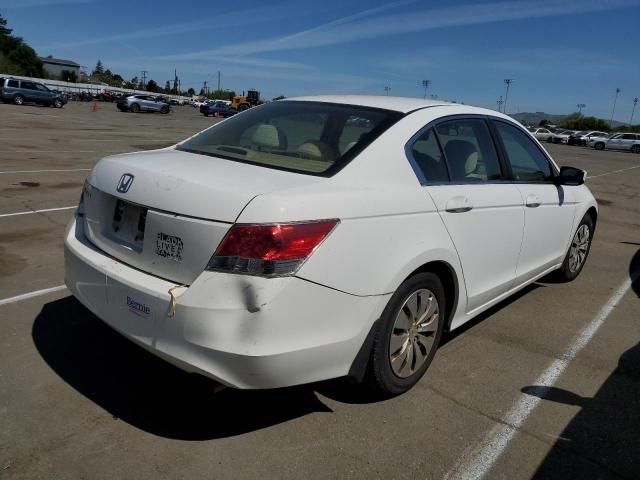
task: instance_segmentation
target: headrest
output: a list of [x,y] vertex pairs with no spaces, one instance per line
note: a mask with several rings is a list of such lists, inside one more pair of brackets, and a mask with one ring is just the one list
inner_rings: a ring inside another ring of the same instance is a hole
[[251,141],[254,144],[258,146],[263,147],[279,148],[281,145],[281,138],[278,130],[275,126],[266,124],[260,124],[256,129],[252,136]]

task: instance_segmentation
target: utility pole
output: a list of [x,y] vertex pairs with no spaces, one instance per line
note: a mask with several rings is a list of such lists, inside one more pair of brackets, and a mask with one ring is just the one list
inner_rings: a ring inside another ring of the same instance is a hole
[[621,91],[621,89],[620,88],[616,88],[615,94],[613,107],[610,122],[610,124],[612,124],[616,106],[618,96]]
[[422,80],[422,85],[424,88],[424,97],[422,98],[426,99],[426,94],[428,86],[432,83],[431,82],[430,80]]
[[221,73],[219,70],[217,73],[217,90],[220,91],[221,89]]
[[502,97],[501,95],[497,101],[498,108],[498,112],[501,112],[501,108],[504,102]]
[[503,113],[507,114],[507,103],[510,84],[513,83],[513,79],[504,79],[504,83],[506,84],[506,91],[505,98],[504,102]]
[[146,76],[148,72],[146,70],[142,70],[141,72],[142,82],[142,87],[144,88],[146,84]]
[[586,107],[586,104],[582,103],[580,103],[575,106],[577,106],[579,115],[581,115],[581,113],[582,109]]
[[633,124],[633,119],[635,111],[638,101],[638,97],[635,97],[633,100],[633,106],[629,124],[629,126],[632,126]]
[[391,87],[389,86],[385,86],[384,89],[386,93],[387,97],[388,96],[391,89]]

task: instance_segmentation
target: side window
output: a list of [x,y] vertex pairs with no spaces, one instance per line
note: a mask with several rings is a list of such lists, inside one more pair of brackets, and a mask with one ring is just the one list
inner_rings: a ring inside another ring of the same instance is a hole
[[411,151],[416,164],[421,171],[425,180],[429,183],[440,183],[449,181],[448,173],[444,158],[438,144],[434,130],[430,128],[419,137],[414,143]]
[[509,161],[511,165],[513,174],[516,180],[530,182],[544,182],[552,179],[552,171],[548,160],[531,139],[523,132],[516,127],[503,122],[496,122],[494,123],[501,138]]
[[22,87],[23,89],[36,90],[36,87],[34,83],[30,82],[23,81],[22,83]]
[[623,134],[622,137],[623,139],[630,140],[635,140],[635,135],[631,134]]
[[444,152],[452,181],[475,182],[489,181],[502,179],[501,168],[489,129],[484,120],[476,119],[463,119],[445,122],[436,127],[439,140]]
[[49,90],[43,85],[39,84],[35,84],[36,89],[40,91],[48,92]]
[[8,80],[7,85],[8,87],[17,88],[19,87],[19,84],[17,80]]

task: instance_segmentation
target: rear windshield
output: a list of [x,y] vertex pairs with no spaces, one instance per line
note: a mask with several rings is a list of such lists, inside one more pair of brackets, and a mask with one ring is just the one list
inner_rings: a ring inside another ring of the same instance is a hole
[[314,175],[330,176],[339,170],[383,132],[402,117],[401,113],[387,110],[357,106],[315,102],[291,101],[277,101],[245,111],[199,134],[178,146],[179,150],[218,157],[267,167]]

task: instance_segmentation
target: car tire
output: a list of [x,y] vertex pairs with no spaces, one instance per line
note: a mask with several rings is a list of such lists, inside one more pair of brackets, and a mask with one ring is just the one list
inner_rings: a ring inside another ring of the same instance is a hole
[[415,274],[405,281],[394,293],[381,316],[378,329],[375,336],[365,382],[376,394],[385,397],[391,397],[406,392],[416,384],[425,373],[434,357],[444,328],[445,310],[445,294],[443,285],[438,276],[430,272]]
[[547,142],[549,143],[553,143],[553,136],[552,138],[551,136],[547,138]]
[[601,142],[599,142],[595,144],[594,147],[596,150],[604,150],[605,146],[605,144]]
[[640,154],[640,145],[636,144],[631,147],[631,152],[636,154]]
[[24,103],[24,97],[21,95],[15,95],[13,98],[13,103],[16,105],[23,105]]
[[56,108],[62,108],[63,106],[63,104],[61,100],[59,99],[54,99],[52,103],[52,107],[53,106]]
[[207,112],[203,112],[204,116],[207,117],[209,116],[209,113]]
[[245,104],[240,104],[238,107],[238,111],[241,112],[245,111],[245,110],[249,109],[249,106]]
[[163,114],[168,114],[170,110],[168,106],[163,106],[160,111]]
[[130,111],[134,113],[136,113],[140,112],[140,107],[137,103],[133,103],[130,107]]
[[594,225],[593,220],[589,214],[586,214],[581,221],[573,235],[570,246],[562,265],[557,273],[557,277],[560,281],[567,282],[574,280],[581,272],[587,260],[590,250],[594,232]]

